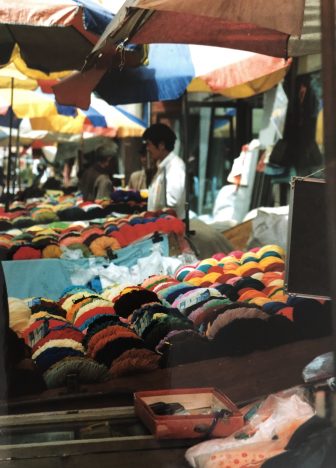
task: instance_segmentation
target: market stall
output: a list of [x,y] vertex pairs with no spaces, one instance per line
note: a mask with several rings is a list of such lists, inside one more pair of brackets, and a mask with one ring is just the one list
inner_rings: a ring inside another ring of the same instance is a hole
[[[70,284],[87,284],[97,279],[99,285],[122,278],[132,277],[134,281],[141,282],[147,275],[169,268],[169,264],[175,262],[168,259],[169,254],[180,255],[187,244],[184,238],[184,223],[167,212],[144,212],[140,215],[107,218],[90,222],[56,222],[43,225],[36,224],[27,228],[9,230],[1,234],[1,256],[9,295],[20,298],[39,296],[57,299]],[[147,267],[137,265],[141,259],[148,258]],[[33,269],[35,275],[29,275]],[[178,266],[182,263],[176,260]],[[133,268],[132,274],[129,268]]]
[[[78,281],[71,281],[56,300],[48,295],[18,299],[10,305],[10,325],[25,342],[37,369],[41,374],[49,388],[67,385],[68,376],[76,373],[77,385],[94,382],[95,378],[86,373],[86,366],[100,366],[106,381],[120,376],[152,371],[160,367],[176,369],[179,365],[221,358],[247,355],[257,350],[269,350],[278,346],[312,338],[320,339],[330,334],[331,324],[330,304],[326,301],[287,296],[284,287],[284,252],[279,246],[271,245],[245,252],[239,251],[217,255],[191,264],[169,263],[176,273],[151,273],[146,263],[160,266],[154,254],[138,262],[145,280],[140,281],[133,268],[133,275],[125,276],[125,270],[114,264],[115,277],[109,265],[106,269],[94,269],[95,276],[89,284],[86,280],[85,266],[81,273],[78,264],[71,265]],[[42,282],[42,290],[47,288],[47,272]],[[25,296],[23,288],[21,297]]]
[[[108,406],[132,403],[134,391],[168,389],[187,387],[197,393],[196,387],[217,387],[230,397],[245,419],[244,432],[233,432],[232,438],[252,439],[261,426],[250,426],[249,409],[255,415],[266,406],[269,416],[262,415],[262,423],[276,415],[275,406],[268,407],[269,400],[259,397],[303,383],[302,370],[315,356],[331,350],[331,305],[323,298],[305,298],[289,296],[284,286],[285,252],[278,245],[269,245],[246,251],[221,252],[210,258],[188,262],[169,274],[151,275],[139,284],[111,284],[101,291],[95,290],[95,284],[71,286],[56,300],[39,296],[16,303],[17,322],[10,325],[24,340],[40,378],[39,396],[21,397],[3,405],[3,412],[39,411],[43,408],[65,408],[78,413],[78,417],[90,422],[88,427],[77,426],[77,437],[73,428],[61,437],[44,425],[45,432],[51,439],[55,436],[53,458],[50,457],[50,440],[39,439],[36,446],[24,447],[19,437],[17,445],[11,444],[17,468],[36,464],[36,456],[54,466],[65,456],[75,463],[101,462],[102,466],[109,466],[112,460],[120,466],[129,466],[130,461],[138,464],[137,455],[144,455],[143,465],[184,466],[182,453],[196,441],[156,441],[144,429],[127,424],[126,432],[112,432],[117,418],[119,426],[134,414],[130,408],[119,409],[101,424],[101,413],[82,414],[77,407],[90,408],[94,405]],[[273,428],[263,441],[267,446],[248,447],[237,444],[240,453],[225,445],[206,452],[207,458],[197,460],[206,467],[243,465],[247,461],[261,467],[265,459],[289,455],[301,445],[288,445],[298,430],[313,418],[316,402],[309,402],[302,396],[301,389],[287,395],[288,399],[294,398],[296,406],[287,411],[284,424]],[[199,447],[187,451],[188,463],[200,456]],[[220,416],[229,422],[232,415],[224,412],[214,412],[214,428]],[[9,417],[2,420],[10,437],[14,418]],[[212,435],[208,427],[198,427],[200,435]],[[66,420],[66,413],[61,413],[58,420],[60,430]],[[37,424],[45,424],[47,415],[38,414]],[[31,416],[27,416],[25,421],[19,418],[21,431]],[[257,402],[247,409],[244,404],[257,398]],[[96,441],[88,441],[97,427]],[[334,434],[330,430],[327,442],[334,441]],[[14,365],[13,374],[19,375],[19,368]],[[5,446],[3,450],[3,462],[7,463]],[[50,420],[54,423],[58,417],[53,413]],[[19,389],[10,382],[11,391]],[[287,398],[276,394],[275,399]],[[133,438],[127,432],[130,426]],[[111,444],[111,432],[115,438]]]

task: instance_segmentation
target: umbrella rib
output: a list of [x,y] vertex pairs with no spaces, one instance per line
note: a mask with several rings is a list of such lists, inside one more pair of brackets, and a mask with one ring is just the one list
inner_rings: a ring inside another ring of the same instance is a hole
[[[83,67],[81,71],[84,71],[94,67],[102,55],[102,48],[105,47],[101,44],[106,44],[110,42],[121,50],[123,50],[126,44],[130,42],[131,39],[148,19],[155,13],[150,10],[144,10],[139,12],[137,9],[134,14],[133,12],[131,15],[136,17],[136,21],[130,25],[130,27],[127,32],[126,37],[121,38],[119,37],[114,37],[113,31],[110,35],[109,33],[105,38],[102,37],[90,53],[86,58]],[[100,44],[100,48],[95,48],[98,46],[98,43]]]

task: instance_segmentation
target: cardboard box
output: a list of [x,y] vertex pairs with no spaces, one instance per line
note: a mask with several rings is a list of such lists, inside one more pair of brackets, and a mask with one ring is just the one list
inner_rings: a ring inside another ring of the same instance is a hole
[[[233,402],[224,394],[214,388],[184,388],[180,389],[136,392],[134,396],[135,411],[137,415],[143,422],[152,434],[159,438],[194,438],[217,437],[225,437],[240,429],[244,424],[244,419],[242,414]],[[168,405],[168,409],[177,407],[176,403],[182,405],[182,410],[168,415],[156,414],[151,405],[161,403]]]
[[250,237],[252,233],[252,220],[248,220],[237,225],[229,229],[224,231],[223,234],[228,241],[232,244],[235,249],[243,250],[247,248],[247,244]]

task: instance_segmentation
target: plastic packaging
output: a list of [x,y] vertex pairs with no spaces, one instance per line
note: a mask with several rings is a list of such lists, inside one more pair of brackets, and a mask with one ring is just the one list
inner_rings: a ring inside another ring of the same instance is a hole
[[[247,466],[244,458],[257,462],[256,457],[263,456],[257,461],[262,461],[282,451],[295,430],[314,414],[312,407],[305,399],[300,388],[296,388],[290,391],[284,392],[268,396],[256,409],[255,413],[243,429],[224,439],[216,439],[204,442],[190,448],[186,453],[186,458],[190,465],[196,468],[213,468],[223,466],[235,467],[234,460],[239,458],[239,467]],[[261,465],[255,463],[256,467]]]

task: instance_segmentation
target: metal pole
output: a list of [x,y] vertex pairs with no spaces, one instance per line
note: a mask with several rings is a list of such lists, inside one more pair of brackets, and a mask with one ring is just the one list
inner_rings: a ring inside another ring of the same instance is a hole
[[6,187],[5,210],[6,211],[8,211],[9,205],[10,192],[11,170],[12,145],[12,138],[13,118],[13,114],[14,92],[14,78],[11,78],[11,89],[10,110],[9,129],[8,152],[7,170]]
[[184,92],[182,99],[182,115],[183,137],[183,159],[185,163],[185,187],[186,193],[185,210],[185,214],[186,236],[193,234],[190,230],[190,219],[189,215],[190,201],[190,188],[189,165],[189,108],[188,101],[187,92]]
[[197,212],[201,216],[204,203],[206,188],[207,168],[210,148],[210,144],[212,131],[212,121],[214,112],[214,108],[206,107],[201,107],[199,110],[200,119],[199,126],[199,151],[198,174],[198,203]]
[[9,327],[9,321],[8,298],[5,277],[2,265],[0,261],[0,331],[1,329],[0,338],[0,347],[1,351],[0,358],[0,370],[1,374],[0,389],[0,399],[4,401],[5,407],[7,407],[8,394],[9,378],[9,367],[10,357],[8,353]]
[[17,131],[17,145],[16,149],[17,153],[17,164],[18,174],[17,179],[19,191],[21,191],[22,187],[21,186],[21,180],[20,161],[21,157],[20,150],[20,126],[21,122],[20,120]]
[[[326,172],[327,212],[327,224],[326,229],[328,233],[328,241],[330,265],[329,277],[330,281],[330,289],[333,323],[333,345],[334,357],[336,356],[336,247],[336,140],[336,115],[335,111],[336,105],[336,47],[335,24],[335,0],[320,0],[321,10],[322,50],[323,89],[324,115],[324,148]],[[332,421],[334,426],[336,426],[336,396],[334,393],[332,403]],[[336,374],[336,357],[335,360],[335,376]]]
[[19,161],[19,153],[20,133],[20,122],[17,129],[16,140],[16,144],[15,142],[16,148],[15,152],[14,165],[14,174],[12,182],[12,188],[13,194],[15,194],[15,190],[17,178],[17,170],[20,168],[18,167]]

